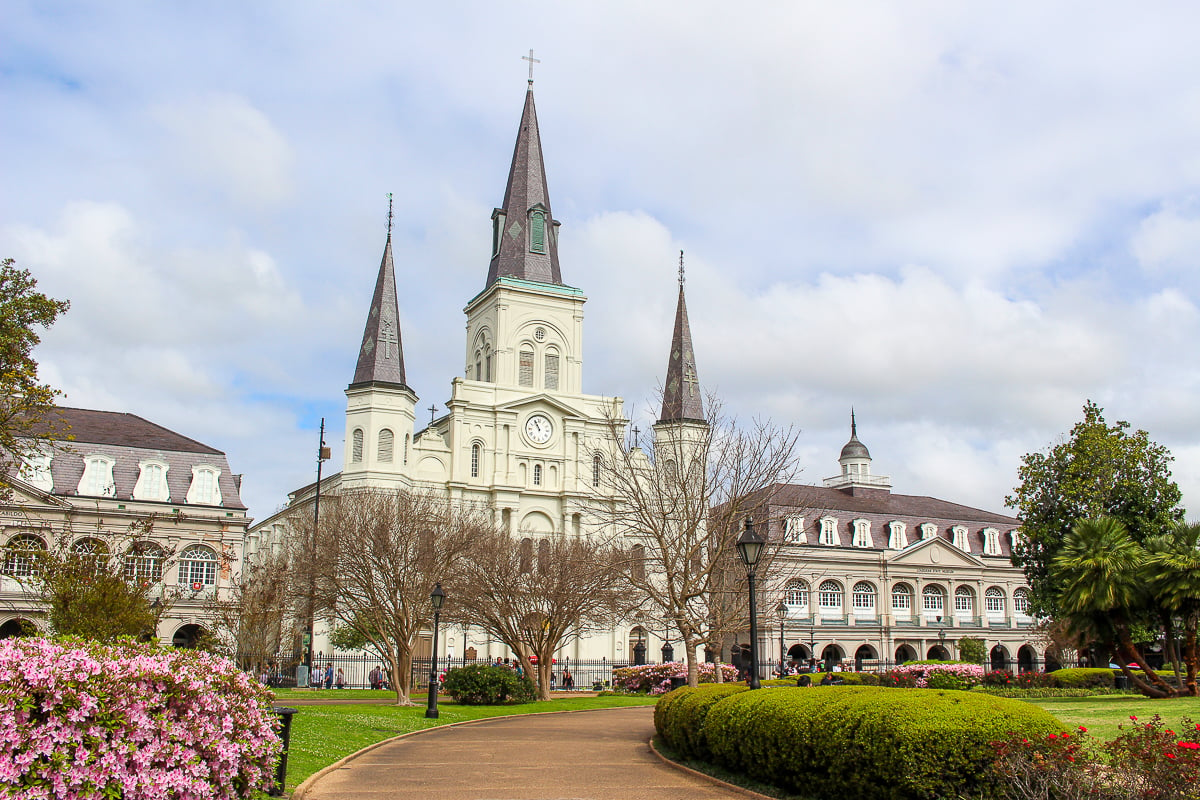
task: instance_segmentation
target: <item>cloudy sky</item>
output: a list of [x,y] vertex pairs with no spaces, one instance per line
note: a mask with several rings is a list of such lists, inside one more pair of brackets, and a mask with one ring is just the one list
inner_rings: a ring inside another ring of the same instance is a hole
[[762,415],[801,428],[805,481],[833,475],[853,404],[877,473],[892,474],[896,492],[932,495],[1000,511],[1024,453],[1054,444],[1078,419],[1088,397],[1171,449],[1187,507],[1200,505],[1200,46],[1200,7],[1192,3],[791,2],[744,5],[711,2],[477,3],[338,2],[84,3],[5,0],[0,38],[0,252],[32,270],[44,290],[73,304],[37,350],[44,377],[66,392],[69,405],[134,412],[226,451],[254,516],[270,515],[292,489],[313,479],[317,424],[324,415],[339,469],[345,398],[386,232],[386,193],[396,196],[395,248],[408,379],[425,406],[443,403],[465,358],[463,304],[484,286],[492,208],[500,203],[523,98],[529,47],[540,57],[535,88],[565,281],[586,291],[585,391],[623,396],[641,420],[666,365],[679,249],[687,251],[689,308],[701,381],[738,416]]

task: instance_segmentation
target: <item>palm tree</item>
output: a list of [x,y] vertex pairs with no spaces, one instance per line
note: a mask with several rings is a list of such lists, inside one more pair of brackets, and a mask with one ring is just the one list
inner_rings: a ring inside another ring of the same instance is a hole
[[1197,649],[1197,626],[1200,621],[1200,523],[1176,523],[1164,534],[1147,541],[1148,556],[1145,563],[1146,574],[1155,599],[1169,625],[1177,617],[1182,620],[1184,632],[1184,651],[1183,658],[1187,672],[1185,687],[1186,695],[1198,696],[1197,675],[1200,658]]
[[1154,685],[1148,684],[1132,673],[1127,664],[1141,661],[1132,640],[1130,626],[1131,618],[1148,607],[1150,599],[1144,572],[1147,554],[1143,547],[1130,538],[1127,528],[1120,520],[1104,516],[1078,522],[1065,540],[1051,567],[1052,573],[1061,587],[1058,598],[1059,606],[1073,628],[1093,630],[1115,649],[1122,670],[1139,690],[1150,697],[1168,697],[1177,692],[1143,663],[1145,674]]

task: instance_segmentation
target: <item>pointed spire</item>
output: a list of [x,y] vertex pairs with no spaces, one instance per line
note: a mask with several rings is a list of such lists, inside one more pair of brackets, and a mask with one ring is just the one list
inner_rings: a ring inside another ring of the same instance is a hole
[[504,276],[545,283],[562,285],[557,248],[557,230],[559,223],[554,220],[550,205],[533,93],[531,84],[528,88],[502,206],[493,211],[493,253],[488,272],[487,286]]
[[392,216],[392,197],[389,193],[388,228],[387,239],[368,316],[365,327],[356,368],[351,386],[357,386],[376,382],[405,386],[405,375],[391,239]]
[[659,422],[691,421],[705,422],[703,399],[699,383],[685,301],[683,251],[680,251],[679,288],[675,323],[665,382],[662,410]]
[[839,460],[846,459],[863,459],[870,460],[869,450],[857,437],[855,413],[852,406],[851,415],[851,435],[850,439],[842,449]]

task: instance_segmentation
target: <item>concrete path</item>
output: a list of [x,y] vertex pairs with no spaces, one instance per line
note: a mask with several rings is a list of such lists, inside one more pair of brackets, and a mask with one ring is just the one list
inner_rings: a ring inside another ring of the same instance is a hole
[[709,800],[713,798],[745,798],[747,794],[662,763],[646,744],[653,733],[653,707],[635,707],[607,710],[509,717],[438,728],[402,738],[356,756],[307,785],[302,800],[601,800]]

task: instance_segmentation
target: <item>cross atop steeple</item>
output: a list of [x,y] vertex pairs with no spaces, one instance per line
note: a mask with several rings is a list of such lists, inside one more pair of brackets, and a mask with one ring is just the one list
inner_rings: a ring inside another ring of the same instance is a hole
[[387,220],[387,236],[390,241],[393,225],[393,195],[389,192],[387,196],[389,202]]
[[532,87],[533,81],[533,71],[535,63],[540,63],[540,59],[534,58],[534,50],[530,48],[528,56],[523,56],[520,58],[529,62],[528,84]]
[[684,266],[684,251],[680,249],[679,270],[679,275],[678,279],[680,288],[682,289],[685,281]]

